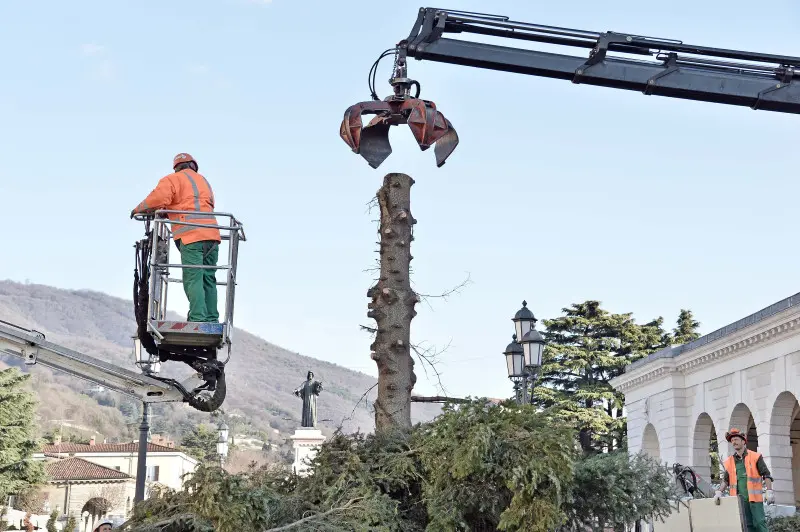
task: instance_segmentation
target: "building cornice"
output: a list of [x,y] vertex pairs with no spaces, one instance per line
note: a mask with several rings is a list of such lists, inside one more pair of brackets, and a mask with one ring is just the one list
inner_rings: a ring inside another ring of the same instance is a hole
[[611,380],[610,383],[615,389],[623,394],[630,390],[638,388],[672,373],[675,371],[674,359],[665,358],[658,359],[629,373],[626,373]]
[[738,339],[732,338],[733,342],[729,342],[725,345],[719,346],[715,349],[699,350],[695,353],[690,352],[676,361],[676,370],[685,374],[690,374],[706,366],[717,363],[725,359],[734,357],[758,347],[780,340],[788,334],[800,330],[800,317],[794,312],[794,315],[758,332],[741,335]]
[[800,330],[800,311],[792,307],[790,312],[766,322],[758,323],[747,329],[743,329],[736,334],[723,338],[700,348],[682,353],[676,357],[658,358],[644,365],[635,368],[613,379],[610,383],[614,388],[623,394],[671,374],[682,375],[689,375],[710,365],[714,365],[774,342],[781,340],[787,336]]

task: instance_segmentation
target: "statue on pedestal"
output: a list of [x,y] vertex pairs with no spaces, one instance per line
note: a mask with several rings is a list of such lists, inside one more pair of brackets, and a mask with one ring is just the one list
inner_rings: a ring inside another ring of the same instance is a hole
[[315,428],[317,420],[316,398],[323,389],[322,383],[318,381],[313,380],[314,375],[312,371],[308,371],[307,379],[301,386],[294,390],[294,394],[303,400],[301,427]]

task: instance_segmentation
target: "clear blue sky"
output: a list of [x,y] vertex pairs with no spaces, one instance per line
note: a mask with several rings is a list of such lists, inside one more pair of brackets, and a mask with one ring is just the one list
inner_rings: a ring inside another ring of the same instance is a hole
[[[236,324],[279,345],[375,375],[368,339],[358,325],[373,323],[366,316],[377,229],[365,207],[388,171],[403,171],[415,177],[412,214],[419,220],[413,250],[414,283],[419,292],[440,293],[471,274],[473,283],[448,300],[419,306],[412,339],[448,348],[439,367],[449,394],[503,396],[510,391],[501,354],[513,331],[510,319],[525,297],[538,318],[554,317],[569,304],[593,297],[614,312],[632,311],[640,322],[662,315],[671,327],[680,308],[691,308],[707,333],[799,290],[797,142],[800,117],[655,97],[552,80],[411,60],[410,73],[457,128],[462,142],[445,167],[436,169],[432,151],[420,153],[406,128],[392,131],[395,152],[379,170],[371,169],[341,141],[337,132],[345,107],[368,98],[365,77],[376,56],[408,34],[421,3],[206,0],[137,1],[78,0],[67,2],[6,1],[0,4],[0,56],[4,71],[0,91],[0,192],[5,230],[0,278],[101,291],[130,298],[134,248],[142,228],[127,215],[169,169],[174,153],[190,151],[215,189],[219,209],[234,212],[245,223],[249,241],[242,246]],[[800,4],[779,0],[760,10],[747,1],[597,2],[448,1],[444,7],[494,12],[522,21],[593,30],[614,30],[679,39],[696,44],[800,55],[796,34]],[[391,59],[382,61],[377,87],[385,97]],[[437,391],[418,363],[419,393]]]

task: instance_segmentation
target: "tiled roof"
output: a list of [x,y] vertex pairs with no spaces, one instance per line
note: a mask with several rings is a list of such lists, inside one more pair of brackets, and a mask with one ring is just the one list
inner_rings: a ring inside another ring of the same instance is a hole
[[[42,453],[104,453],[127,452],[134,453],[138,452],[138,442],[127,442],[129,443],[111,444],[98,444],[92,445],[86,444],[62,443],[57,445],[53,444],[43,445]],[[147,453],[158,452],[178,452],[178,449],[168,447],[148,442]]]
[[63,459],[47,463],[45,467],[47,475],[50,480],[97,480],[130,479],[132,477],[122,472],[78,458],[74,458]]

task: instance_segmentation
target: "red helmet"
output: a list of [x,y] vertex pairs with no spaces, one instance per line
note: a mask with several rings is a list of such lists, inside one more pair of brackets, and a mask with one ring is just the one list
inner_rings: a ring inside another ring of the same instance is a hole
[[173,170],[179,163],[186,163],[193,162],[197,165],[196,161],[190,154],[186,153],[179,153],[174,157],[173,162]]
[[731,442],[732,438],[737,437],[741,438],[744,442],[745,444],[747,443],[747,439],[745,434],[740,432],[738,429],[734,428],[730,430],[730,431],[726,433],[725,437],[728,442]]

